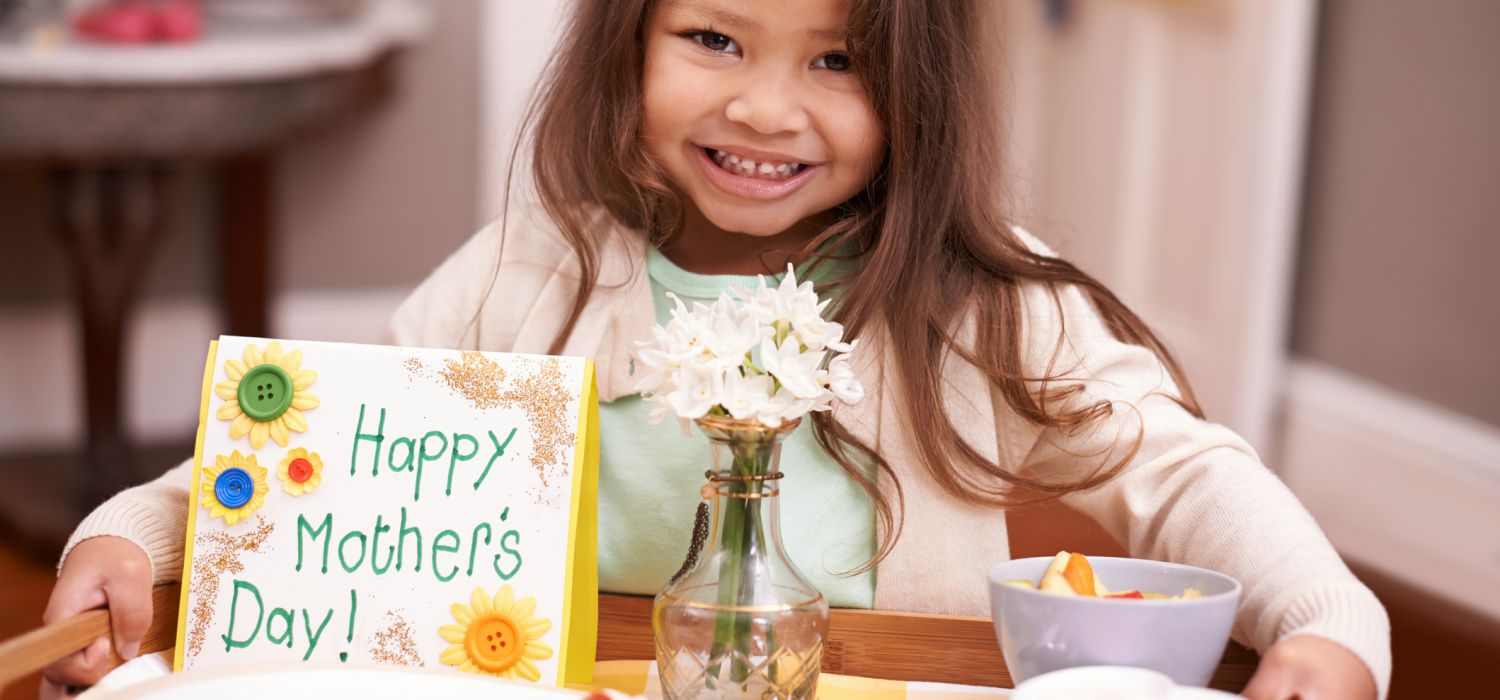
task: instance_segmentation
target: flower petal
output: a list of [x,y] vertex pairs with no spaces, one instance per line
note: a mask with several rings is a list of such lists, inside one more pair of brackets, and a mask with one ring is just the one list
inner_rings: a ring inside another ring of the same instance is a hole
[[513,594],[513,590],[509,584],[502,586],[496,593],[493,600],[494,606],[494,610],[502,614],[512,614]]
[[294,407],[291,407],[280,417],[285,421],[286,425],[290,430],[301,433],[306,432],[308,428],[308,424],[304,415],[300,410]]
[[237,401],[239,383],[237,381],[226,381],[217,383],[214,388],[215,395],[224,400],[229,401]]
[[249,435],[251,446],[255,449],[261,449],[265,444],[269,435],[269,424],[264,422],[254,421],[249,431]]
[[300,370],[292,374],[293,384],[293,389],[297,391],[305,390],[313,384],[317,379],[318,375],[316,371],[308,370]]
[[466,626],[473,622],[475,618],[475,614],[472,608],[461,603],[455,603],[451,605],[450,610],[455,620],[459,625]]
[[462,672],[486,675],[486,673],[480,669],[469,660],[466,659],[459,665],[458,670]]
[[529,596],[516,602],[513,608],[509,611],[511,616],[519,622],[525,622],[531,618],[536,608],[537,602],[534,597]]
[[466,630],[465,626],[455,625],[445,625],[439,629],[439,635],[445,640],[453,644],[461,644],[465,638]]
[[528,638],[533,639],[538,639],[551,629],[551,623],[549,619],[537,617],[527,621],[521,624],[523,630]]
[[513,668],[517,675],[529,681],[534,682],[540,680],[540,673],[535,663],[529,659],[523,657]]
[[300,410],[306,410],[318,407],[321,401],[315,396],[305,391],[295,391],[291,407]]
[[275,440],[277,444],[284,447],[288,444],[290,433],[286,423],[281,416],[269,423],[269,428],[270,436]]
[[527,643],[525,646],[525,658],[543,660],[551,658],[553,651],[551,647],[546,643],[540,640],[536,640]]
[[301,350],[295,350],[288,353],[284,356],[279,364],[289,373],[294,374],[300,370],[303,357]]
[[263,356],[264,363],[280,365],[283,354],[282,348],[279,341],[272,341],[267,346]]
[[254,367],[264,363],[261,351],[252,344],[246,346],[243,357],[247,367]]
[[233,381],[238,382],[249,369],[239,360],[230,358],[226,361],[225,366],[226,376]]
[[477,615],[482,615],[488,612],[492,609],[492,598],[481,588],[475,588],[471,595],[471,603]]
[[444,664],[451,665],[457,665],[468,662],[467,655],[463,647],[456,644],[445,649],[439,656],[439,661]]
[[242,414],[234,418],[230,426],[230,435],[231,439],[237,440],[251,431],[255,421],[246,415]]
[[236,401],[225,401],[216,412],[216,418],[220,420],[227,420],[231,421],[242,415],[239,405]]

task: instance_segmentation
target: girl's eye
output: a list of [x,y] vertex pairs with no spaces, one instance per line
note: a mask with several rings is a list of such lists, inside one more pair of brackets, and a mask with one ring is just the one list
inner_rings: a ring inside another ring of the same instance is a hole
[[814,67],[825,68],[835,72],[847,72],[852,70],[852,65],[851,58],[846,54],[834,52],[820,56],[814,64]]
[[694,41],[706,49],[714,52],[729,53],[738,48],[733,39],[720,33],[706,30],[686,32],[684,36]]

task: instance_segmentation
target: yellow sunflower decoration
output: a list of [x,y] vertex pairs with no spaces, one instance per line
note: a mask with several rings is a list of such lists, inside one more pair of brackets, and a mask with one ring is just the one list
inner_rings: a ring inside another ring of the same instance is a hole
[[216,413],[217,419],[230,421],[230,439],[237,439],[248,434],[252,448],[261,449],[269,437],[282,447],[287,445],[291,431],[306,432],[308,425],[304,411],[317,407],[321,402],[307,390],[317,379],[317,372],[301,369],[302,355],[300,349],[284,354],[279,342],[271,341],[263,352],[252,344],[247,346],[242,360],[230,359],[225,362],[225,370],[228,380],[215,385],[215,394],[224,401]]
[[528,596],[516,602],[511,585],[504,585],[492,597],[482,588],[475,588],[471,596],[471,605],[456,603],[450,607],[457,624],[443,626],[438,633],[451,644],[439,657],[442,663],[458,667],[461,671],[486,674],[506,678],[522,678],[533,682],[540,679],[540,672],[534,661],[549,659],[554,650],[540,639],[552,626],[548,619],[531,616],[536,606],[536,599]]
[[300,447],[290,450],[278,465],[277,472],[278,478],[282,480],[283,489],[294,497],[313,492],[321,483],[324,464],[319,454]]
[[243,455],[237,450],[228,456],[217,454],[215,465],[203,467],[201,480],[202,505],[209,508],[211,517],[223,517],[227,525],[233,525],[238,521],[246,518],[263,504],[269,491],[267,480],[267,469],[258,465],[255,454]]

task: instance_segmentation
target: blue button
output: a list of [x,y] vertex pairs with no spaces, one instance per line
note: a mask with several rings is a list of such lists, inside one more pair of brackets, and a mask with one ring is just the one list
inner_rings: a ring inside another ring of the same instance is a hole
[[226,508],[239,508],[249,502],[254,493],[255,487],[250,475],[243,469],[236,467],[225,470],[218,475],[215,481],[214,492],[218,501]]

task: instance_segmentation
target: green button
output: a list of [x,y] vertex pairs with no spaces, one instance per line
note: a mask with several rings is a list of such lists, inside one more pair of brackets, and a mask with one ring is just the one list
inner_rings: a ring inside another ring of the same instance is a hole
[[292,377],[282,368],[274,364],[261,364],[250,369],[241,379],[238,390],[238,402],[243,413],[258,422],[269,422],[279,417],[290,407],[293,397]]

